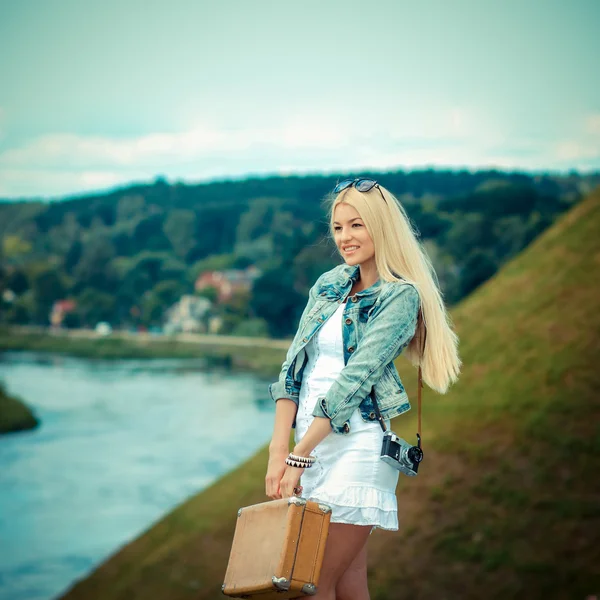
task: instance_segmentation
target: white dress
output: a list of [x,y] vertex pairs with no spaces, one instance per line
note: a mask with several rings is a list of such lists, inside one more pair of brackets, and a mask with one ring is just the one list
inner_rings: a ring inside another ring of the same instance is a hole
[[[302,497],[322,501],[332,507],[331,522],[370,526],[394,531],[398,530],[397,503],[395,492],[399,475],[398,471],[380,459],[383,432],[378,421],[366,422],[362,420],[358,407],[349,420],[350,430],[349,434],[337,434],[332,431],[311,453],[317,460],[312,467],[303,471],[300,483],[303,487]],[[343,354],[342,317],[345,306],[343,302],[306,346],[308,361],[305,366],[296,419],[295,440],[297,444],[306,433],[314,418],[312,414],[317,398],[325,394],[344,366]],[[388,429],[390,424],[386,419]]]

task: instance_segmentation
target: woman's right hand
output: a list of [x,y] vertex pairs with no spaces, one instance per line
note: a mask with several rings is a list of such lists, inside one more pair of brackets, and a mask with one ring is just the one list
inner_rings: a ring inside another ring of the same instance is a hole
[[288,456],[289,452],[278,450],[276,451],[270,451],[267,471],[265,479],[266,491],[267,496],[273,499],[278,499],[282,498],[279,486],[282,478],[286,469],[285,458]]

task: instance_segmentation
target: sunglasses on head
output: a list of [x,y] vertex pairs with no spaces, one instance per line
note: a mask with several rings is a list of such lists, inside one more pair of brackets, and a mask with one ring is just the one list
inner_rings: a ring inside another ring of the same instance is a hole
[[333,191],[334,193],[338,193],[350,187],[355,187],[358,191],[363,192],[367,192],[376,187],[379,191],[382,197],[387,204],[387,202],[380,187],[376,181],[372,179],[366,178],[357,178],[355,179],[347,179],[340,182],[336,185]]

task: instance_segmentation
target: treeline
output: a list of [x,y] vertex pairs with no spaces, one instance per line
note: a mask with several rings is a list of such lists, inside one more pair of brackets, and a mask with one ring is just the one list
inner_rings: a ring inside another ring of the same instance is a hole
[[[1,266],[0,271],[0,323],[47,324],[55,301],[72,300],[75,308],[65,316],[65,327],[92,327],[99,321],[108,321],[114,328],[162,326],[165,310],[185,294],[194,294],[194,281],[204,272],[257,266],[261,274],[250,289],[219,303],[213,290],[200,292],[213,300],[213,311],[222,321],[221,333],[291,335],[306,300],[307,290],[320,273],[341,261],[329,236],[322,200],[338,179],[352,175],[272,177],[191,185],[167,182],[161,178],[148,185],[134,185],[101,194],[89,195],[48,203],[36,201],[0,203]],[[433,260],[447,303],[454,304],[491,276],[507,260],[517,253],[584,194],[600,182],[600,177],[571,174],[567,176],[514,173],[423,170],[411,172],[362,173],[376,178],[401,200]]]

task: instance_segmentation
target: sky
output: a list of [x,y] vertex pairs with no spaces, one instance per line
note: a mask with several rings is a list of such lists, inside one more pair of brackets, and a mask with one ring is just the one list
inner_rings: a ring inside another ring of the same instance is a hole
[[169,0],[0,0],[0,197],[61,197],[164,177],[170,181],[200,182],[256,175],[434,168],[488,168],[536,171],[600,170],[600,34],[600,0],[419,0],[304,0],[298,3],[285,0]]

